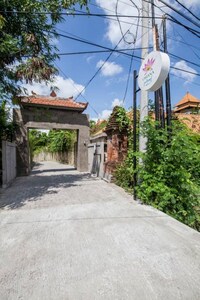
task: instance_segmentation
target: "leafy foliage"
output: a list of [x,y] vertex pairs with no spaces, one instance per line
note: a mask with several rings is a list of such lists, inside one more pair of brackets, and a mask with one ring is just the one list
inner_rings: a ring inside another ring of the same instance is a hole
[[125,129],[129,128],[130,124],[130,120],[127,115],[125,108],[118,106],[116,108],[115,106],[116,112],[116,120],[119,125],[119,129],[122,131],[124,129]]
[[15,96],[20,92],[20,88],[17,82],[24,80],[30,84],[33,80],[39,82],[42,80],[47,81],[51,80],[56,73],[56,69],[53,65],[54,60],[57,58],[56,52],[57,50],[55,45],[53,45],[52,40],[58,37],[55,26],[63,20],[62,15],[63,10],[68,9],[78,3],[82,6],[87,4],[87,0],[47,0],[43,1],[37,0],[11,0],[7,1],[0,1],[0,58],[0,95],[5,95],[10,94]]
[[49,142],[48,136],[45,132],[41,132],[37,130],[33,129],[31,130],[29,130],[29,144],[31,156],[31,158],[33,157],[34,153],[38,153],[44,149],[46,149],[48,145],[48,140]]
[[[155,129],[155,122],[149,120],[144,123],[143,129],[143,133],[147,136],[148,140],[147,151],[143,155],[136,153],[129,149],[127,158],[119,168],[116,173],[117,183],[127,189],[133,188],[133,173],[139,170],[139,177],[140,183],[137,188],[138,197],[144,202],[153,206],[174,217],[180,221],[200,231],[200,213],[199,215],[200,204],[200,136],[192,133],[182,124],[177,121],[173,122],[173,134],[169,145],[167,131],[162,129],[159,130]],[[133,164],[132,160],[134,155],[142,157],[143,161],[138,170],[133,170]]]
[[33,159],[33,155],[45,151],[54,153],[59,152],[64,152],[70,150],[73,146],[76,140],[76,135],[74,131],[62,130],[50,130],[49,134],[36,130],[30,130],[29,133],[29,141],[31,156]]
[[53,130],[49,132],[49,141],[48,150],[51,152],[63,152],[71,149],[75,141],[76,135],[75,137],[75,132],[66,130],[59,130],[53,131]]
[[107,124],[107,121],[105,120],[101,121],[100,121],[95,124],[92,122],[94,122],[93,120],[90,124],[90,133],[93,134],[94,134],[99,131],[105,128]]
[[10,111],[8,107],[6,105],[6,101],[3,101],[0,106],[0,141],[4,139],[4,140],[8,140],[12,141],[13,139],[14,133],[16,126],[13,122],[10,116]]

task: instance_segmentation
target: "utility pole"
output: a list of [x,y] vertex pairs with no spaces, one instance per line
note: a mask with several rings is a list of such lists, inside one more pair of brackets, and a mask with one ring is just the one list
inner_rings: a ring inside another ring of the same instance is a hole
[[[171,100],[170,85],[170,81],[169,74],[168,76],[165,83],[166,97],[166,106],[167,124],[167,129],[170,137],[171,133]],[[166,24],[166,18],[167,17],[163,16],[163,32],[164,48],[164,52],[166,53],[168,52],[167,47],[167,41]]]
[[[142,3],[142,50],[142,60],[148,55],[149,39],[149,4],[147,1],[143,0]],[[146,91],[141,91],[140,106],[140,124],[143,122],[148,115],[148,92]],[[139,140],[139,151],[144,152],[146,151],[147,138],[145,137],[140,133]]]
[[[165,126],[164,106],[163,101],[163,91],[162,86],[160,89],[155,92],[155,120],[158,121],[162,128],[166,127]],[[151,0],[152,19],[153,40],[153,47],[154,51],[159,51],[160,49],[159,40],[158,27],[156,23],[155,22],[155,15],[154,4],[154,0]]]

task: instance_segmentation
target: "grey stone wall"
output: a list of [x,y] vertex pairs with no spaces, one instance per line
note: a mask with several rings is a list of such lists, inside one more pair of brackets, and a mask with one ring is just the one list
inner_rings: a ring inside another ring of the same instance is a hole
[[61,109],[54,109],[50,108],[48,109],[40,107],[36,108],[27,106],[20,109],[13,109],[13,115],[14,121],[18,124],[18,128],[16,133],[17,155],[17,176],[28,175],[30,171],[30,165],[28,139],[28,128],[43,129],[69,129],[78,131],[77,159],[76,166],[77,164],[77,170],[83,172],[88,172],[88,158],[87,145],[89,142],[89,123],[88,118],[86,114],[81,114],[80,112],[63,110]]

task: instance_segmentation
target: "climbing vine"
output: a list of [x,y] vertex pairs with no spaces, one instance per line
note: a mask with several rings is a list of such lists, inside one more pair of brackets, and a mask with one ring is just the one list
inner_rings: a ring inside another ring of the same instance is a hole
[[58,152],[64,152],[69,150],[72,149],[74,144],[76,140],[76,133],[75,131],[65,130],[50,130],[49,133],[43,132],[36,130],[30,130],[29,133],[29,141],[31,153],[32,158],[34,154],[37,154],[43,151],[55,153]]
[[8,106],[7,108],[7,103],[6,101],[2,101],[2,102],[0,105],[0,141],[2,140],[6,140],[13,141],[14,137],[14,133],[16,128],[16,126],[12,120],[10,110]]
[[[177,121],[173,121],[173,134],[170,144],[168,144],[168,135],[166,129],[155,130],[155,122],[148,120],[143,124],[143,133],[147,136],[148,140],[147,150],[145,154],[135,153],[130,147],[126,160],[118,168],[115,175],[117,184],[130,191],[133,191],[133,173],[137,171],[139,175],[139,184],[137,188],[138,198],[145,203],[153,206],[172,216],[182,222],[200,231],[200,142],[200,136],[193,133],[182,124]],[[137,170],[133,170],[133,156],[142,157],[143,162]]]
[[121,107],[117,106],[119,107],[116,107],[116,120],[119,126],[120,131],[122,131],[124,129],[128,129],[130,125],[130,120],[125,109],[126,108]]

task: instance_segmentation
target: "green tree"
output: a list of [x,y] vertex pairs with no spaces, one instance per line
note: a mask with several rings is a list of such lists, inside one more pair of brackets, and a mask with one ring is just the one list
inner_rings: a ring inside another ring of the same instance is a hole
[[0,105],[0,148],[1,146],[1,140],[8,140],[12,141],[13,139],[14,131],[16,126],[14,124],[10,116],[10,109],[6,106],[7,102],[6,101],[2,101],[2,102]]
[[1,0],[0,3],[0,97],[2,98],[9,94],[14,97],[18,95],[21,90],[18,82],[25,80],[28,84],[33,81],[40,82],[41,80],[50,81],[56,73],[56,69],[53,64],[54,60],[57,58],[56,47],[52,45],[52,40],[58,36],[55,28],[56,24],[63,20],[62,13],[67,9],[72,8],[79,3],[81,7],[87,4],[87,0],[8,0]]
[[89,123],[90,129],[93,129],[95,127],[96,123],[94,120],[90,120]]
[[51,130],[49,133],[49,139],[48,150],[51,152],[64,152],[71,149],[74,144],[76,139],[76,135],[74,131],[66,130]]

